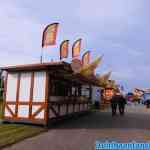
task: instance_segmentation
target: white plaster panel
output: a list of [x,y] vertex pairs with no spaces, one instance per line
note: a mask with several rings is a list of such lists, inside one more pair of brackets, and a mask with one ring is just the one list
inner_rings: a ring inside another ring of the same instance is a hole
[[46,72],[35,72],[34,79],[34,84],[33,97],[33,101],[36,102],[41,102],[45,101],[45,92],[46,78]]
[[79,112],[79,105],[77,103],[75,106],[75,112]]
[[87,106],[89,105],[85,104],[84,106],[86,111],[87,110]]
[[83,107],[81,103],[80,106],[80,111],[82,111]]
[[66,115],[67,111],[67,105],[65,103],[63,106],[63,114]]
[[86,104],[84,104],[83,109],[84,107],[84,112],[86,109]]
[[85,112],[86,109],[85,104],[83,104],[83,109]]
[[73,105],[71,103],[68,107],[68,112],[71,113],[73,112]]
[[21,73],[20,87],[19,100],[20,101],[25,101],[29,102],[30,97],[30,93],[31,81],[31,73]]
[[84,111],[84,104],[79,105],[81,106],[81,109],[79,110]]
[[7,108],[5,108],[5,117],[12,117],[11,113],[9,112]]
[[61,105],[60,110],[60,115],[65,115],[66,113],[66,104],[62,104],[64,105]]
[[29,106],[27,105],[19,105],[18,108],[18,117],[28,118],[29,116]]
[[8,73],[7,85],[6,100],[7,101],[16,101],[16,96],[17,86],[17,82],[18,74],[16,73]]

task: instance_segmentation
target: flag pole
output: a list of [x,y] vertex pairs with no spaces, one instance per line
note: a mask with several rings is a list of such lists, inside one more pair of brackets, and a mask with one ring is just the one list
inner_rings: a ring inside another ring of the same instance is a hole
[[41,48],[41,50],[40,61],[41,65],[43,62],[43,48]]

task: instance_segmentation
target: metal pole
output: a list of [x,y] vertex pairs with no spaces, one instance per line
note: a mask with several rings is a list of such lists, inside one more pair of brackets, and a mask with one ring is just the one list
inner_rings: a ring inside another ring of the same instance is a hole
[[43,48],[41,48],[41,52],[40,59],[40,63],[43,63]]

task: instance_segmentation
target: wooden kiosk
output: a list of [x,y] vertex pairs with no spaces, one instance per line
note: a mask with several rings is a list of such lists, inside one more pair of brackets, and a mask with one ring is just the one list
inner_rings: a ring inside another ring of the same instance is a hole
[[88,79],[79,74],[75,74],[72,69],[70,64],[65,62],[52,62],[50,63],[34,64],[13,66],[9,67],[1,68],[2,70],[7,72],[7,75],[5,83],[5,93],[4,108],[4,112],[3,121],[17,122],[30,123],[36,124],[47,125],[49,121],[60,118],[64,116],[70,115],[75,113],[79,113],[83,112],[88,111],[89,107],[89,103],[91,98],[91,91],[88,97],[82,96],[82,86],[87,84],[90,88],[93,85],[97,85],[96,81]]

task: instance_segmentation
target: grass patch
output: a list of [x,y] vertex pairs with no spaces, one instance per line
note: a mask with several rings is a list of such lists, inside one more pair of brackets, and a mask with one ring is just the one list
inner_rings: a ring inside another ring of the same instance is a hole
[[0,125],[0,149],[13,144],[30,137],[32,137],[41,133],[42,132],[46,132],[47,130],[47,129],[40,127],[33,126],[29,125],[25,125],[11,124],[4,124]]
[[[46,129],[41,127],[28,125],[16,124],[0,124],[0,149],[5,148],[3,147],[9,146],[20,141],[30,137],[32,137],[41,133],[41,132],[45,132],[48,130]],[[3,102],[4,101],[0,100],[0,119],[2,118],[3,110]]]

